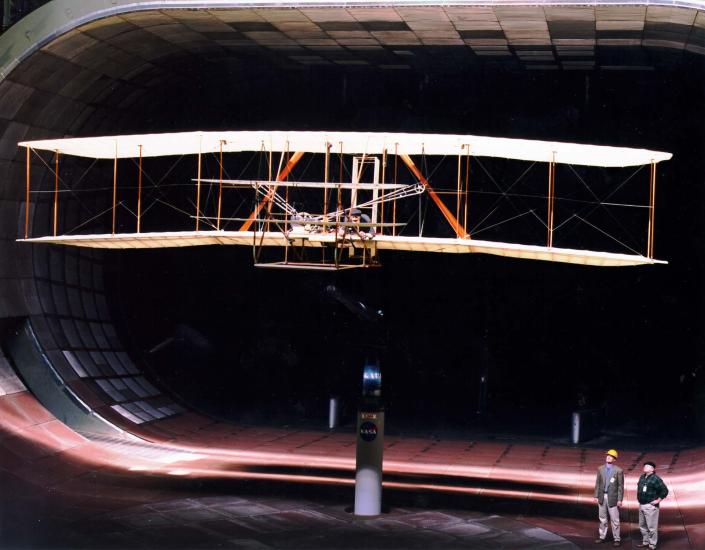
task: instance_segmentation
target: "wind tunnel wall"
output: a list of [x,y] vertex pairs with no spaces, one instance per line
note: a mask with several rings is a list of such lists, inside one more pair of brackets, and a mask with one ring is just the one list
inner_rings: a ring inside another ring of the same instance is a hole
[[[36,12],[0,38],[0,43],[15,42],[8,50],[11,58],[20,40],[30,41],[14,59],[5,59],[0,86],[0,214],[0,319],[7,319],[4,348],[32,390],[43,394],[54,415],[87,432],[111,425],[153,437],[165,436],[158,426],[186,411],[152,384],[130,356],[116,329],[105,285],[105,256],[101,252],[18,244],[14,240],[23,234],[25,163],[18,141],[56,137],[144,132],[178,128],[179,122],[164,114],[166,103],[173,107],[175,90],[188,90],[204,64],[212,66],[208,78],[246,79],[252,66],[266,65],[276,77],[277,71],[323,66],[345,71],[361,67],[380,71],[443,70],[443,63],[463,61],[479,67],[488,62],[511,70],[594,69],[625,70],[657,67],[676,55],[705,53],[705,13],[691,7],[642,6],[591,8],[568,6],[524,7],[511,6],[479,7],[468,5],[420,8],[409,3],[395,7],[354,6],[310,8],[303,1],[280,8],[167,9],[156,10],[146,1],[139,12],[116,4],[113,12],[90,11],[91,3],[83,3],[80,13],[75,3],[51,2]],[[49,194],[34,194],[30,211],[31,235],[48,234],[51,217]],[[51,191],[54,182],[38,157],[32,156],[32,190]],[[80,202],[72,199],[61,206],[59,227],[73,227],[83,220]],[[39,19],[55,26],[41,29]],[[67,16],[68,5],[74,6],[73,17]]]

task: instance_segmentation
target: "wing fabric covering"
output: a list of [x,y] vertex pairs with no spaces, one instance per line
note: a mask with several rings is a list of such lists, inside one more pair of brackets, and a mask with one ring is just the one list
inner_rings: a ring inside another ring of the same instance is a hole
[[335,153],[365,155],[381,154],[385,149],[390,152],[396,151],[408,155],[456,155],[466,151],[473,156],[502,158],[529,161],[604,167],[622,167],[644,165],[671,159],[671,153],[632,148],[468,135],[440,134],[332,132],[231,131],[227,132],[191,132],[156,134],[107,136],[88,138],[70,138],[20,142],[19,146],[77,156],[102,159],[151,157],[220,152],[221,146],[224,153],[251,151],[285,151],[324,154],[329,144]]
[[[221,245],[269,246],[276,247],[292,246],[319,247],[336,245],[336,237],[331,234],[297,234],[292,232],[287,236],[280,232],[226,231],[215,231],[183,232],[173,232],[90,235],[74,235],[28,239],[24,242],[55,244],[83,247],[113,249],[142,249]],[[373,241],[378,250],[388,250],[445,253],[483,253],[513,258],[530,259],[595,266],[628,266],[662,264],[667,262],[650,259],[644,256],[559,248],[548,248],[540,246],[465,239],[422,237],[412,237],[379,235]],[[360,239],[352,235],[348,240],[354,242]]]

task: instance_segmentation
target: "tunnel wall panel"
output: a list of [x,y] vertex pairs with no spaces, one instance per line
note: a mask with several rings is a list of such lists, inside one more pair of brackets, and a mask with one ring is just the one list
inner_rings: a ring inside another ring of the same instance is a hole
[[26,388],[22,382],[17,376],[12,368],[8,359],[0,349],[0,396],[13,394],[26,391]]

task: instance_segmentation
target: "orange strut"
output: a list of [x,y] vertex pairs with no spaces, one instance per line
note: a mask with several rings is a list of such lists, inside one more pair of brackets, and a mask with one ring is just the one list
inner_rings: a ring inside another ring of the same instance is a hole
[[463,238],[470,238],[465,229],[445,205],[433,189],[425,177],[424,177],[408,155],[404,154],[400,154],[399,156],[418,180],[423,184],[432,199],[441,211],[448,222],[455,231],[457,235]]
[[[248,231],[254,221],[263,207],[268,203],[272,201],[277,188],[276,185],[269,190],[267,195],[263,198],[253,212],[249,215],[247,220],[242,225],[239,230],[242,231]],[[283,181],[290,173],[304,154],[303,152],[295,152],[284,167],[277,177],[276,181]]]

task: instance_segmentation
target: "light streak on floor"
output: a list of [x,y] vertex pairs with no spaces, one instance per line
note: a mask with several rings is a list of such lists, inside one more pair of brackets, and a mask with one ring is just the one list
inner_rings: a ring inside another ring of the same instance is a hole
[[[183,434],[169,442],[152,442],[144,439],[107,437],[75,433],[46,412],[29,393],[23,392],[0,397],[0,467],[5,474],[79,501],[80,505],[71,507],[79,516],[88,512],[84,507],[88,501],[99,507],[108,507],[99,487],[122,482],[126,485],[117,500],[131,501],[136,497],[145,500],[159,499],[164,491],[190,491],[193,483],[220,482],[252,482],[303,487],[337,487],[352,494],[354,475],[354,437],[353,433],[302,431],[253,426],[229,426],[220,424]],[[470,505],[495,510],[513,510],[514,517],[578,541],[590,540],[594,535],[596,509],[592,497],[595,469],[604,461],[601,449],[493,441],[435,440],[433,446],[424,438],[386,436],[385,485],[386,492],[429,495],[436,499],[467,497]],[[637,525],[635,490],[642,461],[653,460],[672,492],[662,506],[662,548],[705,548],[705,495],[703,481],[705,473],[705,448],[671,452],[621,451],[620,462],[626,474],[625,515],[631,525]],[[86,482],[92,475],[94,492]]]

